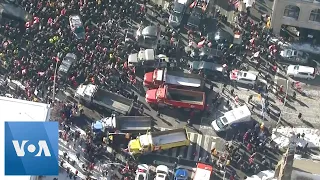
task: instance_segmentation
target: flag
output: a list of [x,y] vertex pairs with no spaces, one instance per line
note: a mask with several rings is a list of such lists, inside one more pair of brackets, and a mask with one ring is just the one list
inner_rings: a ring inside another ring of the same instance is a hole
[[195,0],[195,1],[191,3],[189,7],[192,8],[194,8],[196,6],[197,2],[197,0]]
[[206,40],[205,39],[201,41],[196,45],[200,48],[203,47],[204,44]]

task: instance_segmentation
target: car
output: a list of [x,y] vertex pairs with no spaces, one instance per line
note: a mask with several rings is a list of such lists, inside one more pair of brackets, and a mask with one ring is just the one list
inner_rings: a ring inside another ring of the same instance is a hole
[[218,50],[214,48],[205,47],[201,47],[203,48],[197,49],[192,50],[190,56],[193,58],[198,57],[202,60],[207,61],[212,61],[212,59],[216,59],[216,60],[220,58],[223,54],[222,51]]
[[167,166],[163,165],[160,165],[156,167],[156,175],[155,180],[167,180],[169,175],[169,168]]
[[175,170],[174,176],[174,180],[188,180],[188,171],[185,169],[180,167],[176,167],[178,168]]
[[188,62],[189,66],[189,71],[190,73],[201,74],[205,77],[212,77],[215,79],[222,79],[224,76],[225,72],[225,68],[221,65],[213,62],[201,61],[191,61],[193,62]]
[[0,9],[2,17],[7,19],[14,20],[19,22],[23,22],[24,23],[29,22],[33,20],[33,16],[26,11],[25,12],[24,8],[18,5],[10,3],[0,3]]
[[316,69],[312,67],[297,65],[289,65],[287,68],[287,72],[286,74],[290,77],[294,77],[306,79],[310,80],[315,78],[317,73],[316,74]]
[[179,27],[181,24],[181,22],[186,11],[187,7],[187,0],[176,0],[178,1],[174,1],[173,8],[172,12],[170,13],[169,20],[169,25],[175,28]]
[[136,173],[135,180],[148,180],[150,179],[149,174],[149,166],[146,164],[139,164],[137,167]]
[[248,85],[252,88],[256,85],[258,77],[258,76],[253,73],[248,71],[232,70],[230,73],[230,80],[238,83],[242,83],[243,84]]
[[233,42],[233,38],[231,34],[226,31],[222,29],[218,29],[218,30],[211,32],[207,33],[207,40],[213,44],[213,45],[224,44],[229,44]]
[[59,67],[57,72],[58,76],[58,77],[62,78],[67,79],[67,77],[69,74],[70,69],[72,65],[76,60],[77,59],[76,55],[72,53],[68,53],[63,59]]
[[301,51],[300,51],[293,49],[285,49],[280,51],[280,55],[282,60],[287,61],[294,62],[300,64],[306,64],[308,63],[309,55],[308,53]]
[[201,23],[203,15],[203,11],[198,7],[195,7],[191,13],[189,17],[185,28],[187,29],[196,30],[196,31],[201,29]]
[[79,15],[70,15],[69,18],[69,22],[71,30],[74,34],[75,36],[78,40],[85,39],[85,32],[83,24]]

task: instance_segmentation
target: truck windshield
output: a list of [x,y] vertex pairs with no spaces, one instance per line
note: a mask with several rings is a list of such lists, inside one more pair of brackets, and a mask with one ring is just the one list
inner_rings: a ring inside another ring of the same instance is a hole
[[217,126],[221,129],[223,129],[226,125],[223,123],[227,122],[227,119],[224,117],[217,119],[216,122]]

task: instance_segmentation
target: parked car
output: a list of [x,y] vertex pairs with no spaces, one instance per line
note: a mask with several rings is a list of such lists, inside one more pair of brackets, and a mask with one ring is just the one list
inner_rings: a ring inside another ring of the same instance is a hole
[[167,166],[163,165],[159,165],[158,167],[157,165],[156,171],[156,175],[155,180],[167,180],[169,175],[169,168]]
[[148,180],[150,179],[149,174],[149,166],[146,164],[141,164],[137,166],[136,175],[135,180]]
[[172,27],[176,28],[180,26],[184,15],[187,9],[187,1],[189,0],[176,0],[178,1],[174,1],[173,8],[173,9],[169,17],[169,23]]
[[309,55],[308,53],[300,51],[293,49],[285,49],[281,51],[280,50],[280,55],[282,59],[282,60],[287,61],[288,61],[300,64],[306,64],[308,63]]
[[192,10],[192,11],[189,17],[185,28],[188,29],[195,30],[197,31],[201,29],[201,23],[203,16],[203,12],[200,8],[196,7]]
[[7,19],[14,20],[16,21],[25,23],[33,20],[33,19],[32,15],[28,13],[28,12],[24,10],[24,8],[18,5],[11,3],[0,3],[0,7],[1,15],[2,17]]
[[309,79],[314,79],[316,76],[316,69],[312,67],[297,65],[289,65],[287,68],[287,75],[290,77],[294,77],[306,79],[311,80]]
[[63,59],[59,67],[57,72],[58,76],[58,77],[63,78],[67,78],[68,74],[69,76],[69,71],[72,65],[76,60],[77,59],[76,55],[72,53],[68,53]]
[[72,15],[70,16],[69,17],[69,22],[71,30],[74,34],[77,39],[84,39],[85,37],[85,32],[82,21],[79,15]]
[[219,79],[223,78],[225,73],[225,69],[222,65],[211,62],[201,61],[191,61],[193,62],[189,62],[189,71],[192,73],[203,75],[205,77],[212,77],[215,79]]
[[217,29],[219,30],[207,33],[207,40],[213,44],[213,45],[224,44],[229,44],[233,42],[233,38],[231,34],[226,31],[222,29]]

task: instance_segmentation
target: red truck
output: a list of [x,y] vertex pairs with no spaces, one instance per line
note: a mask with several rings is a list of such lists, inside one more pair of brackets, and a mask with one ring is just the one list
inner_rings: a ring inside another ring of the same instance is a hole
[[146,102],[150,104],[152,106],[156,106],[160,107],[169,106],[179,108],[183,108],[189,110],[193,109],[201,111],[205,109],[205,97],[206,97],[204,92],[188,90],[178,89],[166,86],[160,88],[148,90],[146,93]]
[[157,69],[152,72],[149,72],[144,75],[144,81],[143,83],[146,87],[151,89],[156,88],[163,85],[168,85],[171,87],[181,88],[185,87],[189,87],[193,89],[201,89],[203,88],[205,83],[203,78],[196,74],[189,74],[181,72],[170,71],[166,69],[160,70],[162,69]]

